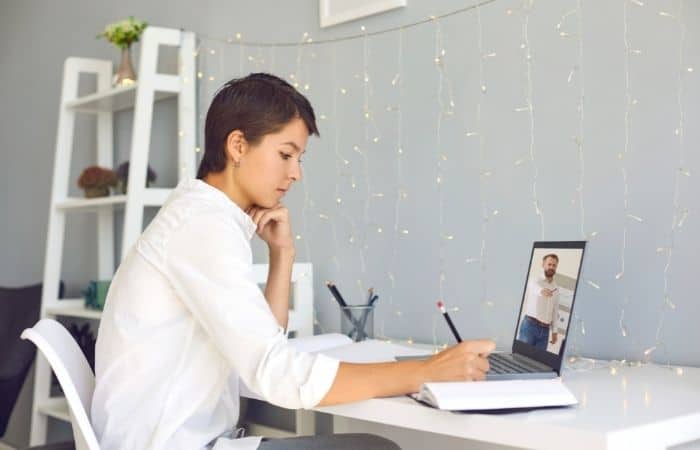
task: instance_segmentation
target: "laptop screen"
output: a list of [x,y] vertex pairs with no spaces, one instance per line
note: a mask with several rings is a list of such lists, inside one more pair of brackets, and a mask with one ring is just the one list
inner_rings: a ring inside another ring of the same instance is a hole
[[559,373],[569,331],[575,296],[581,269],[586,241],[567,241],[565,242],[534,242],[531,254],[513,346],[513,352],[523,354],[546,364]]

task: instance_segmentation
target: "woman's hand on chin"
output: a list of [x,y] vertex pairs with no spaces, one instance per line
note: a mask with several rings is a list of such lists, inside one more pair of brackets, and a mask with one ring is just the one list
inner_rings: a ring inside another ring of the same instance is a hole
[[279,202],[277,205],[271,208],[266,208],[255,205],[250,207],[246,212],[257,226],[256,233],[268,246],[270,251],[283,250],[294,250],[294,243],[292,235],[288,209]]

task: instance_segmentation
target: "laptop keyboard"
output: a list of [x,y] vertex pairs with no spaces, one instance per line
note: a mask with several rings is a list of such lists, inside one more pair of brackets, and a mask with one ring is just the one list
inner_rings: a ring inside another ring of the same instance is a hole
[[496,353],[488,355],[488,359],[490,366],[490,372],[499,374],[504,373],[533,373],[542,372],[542,368],[537,368],[533,366],[529,366],[513,359],[511,355],[505,356],[501,354]]

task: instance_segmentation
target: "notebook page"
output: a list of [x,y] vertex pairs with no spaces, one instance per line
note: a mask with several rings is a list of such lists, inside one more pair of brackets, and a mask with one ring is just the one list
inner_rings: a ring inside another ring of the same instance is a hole
[[493,381],[429,383],[424,384],[419,399],[427,401],[440,409],[453,410],[479,410],[517,408],[572,405],[578,401],[559,379],[546,379],[544,380],[515,380]]

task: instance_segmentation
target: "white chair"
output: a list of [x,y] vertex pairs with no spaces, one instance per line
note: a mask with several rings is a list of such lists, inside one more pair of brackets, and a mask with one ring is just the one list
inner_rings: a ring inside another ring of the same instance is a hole
[[94,390],[95,382],[94,375],[87,361],[78,345],[69,332],[57,321],[50,319],[42,319],[31,328],[24,329],[20,338],[32,341],[47,360],[57,377],[68,403],[76,450],[99,450],[99,445],[88,416]]

